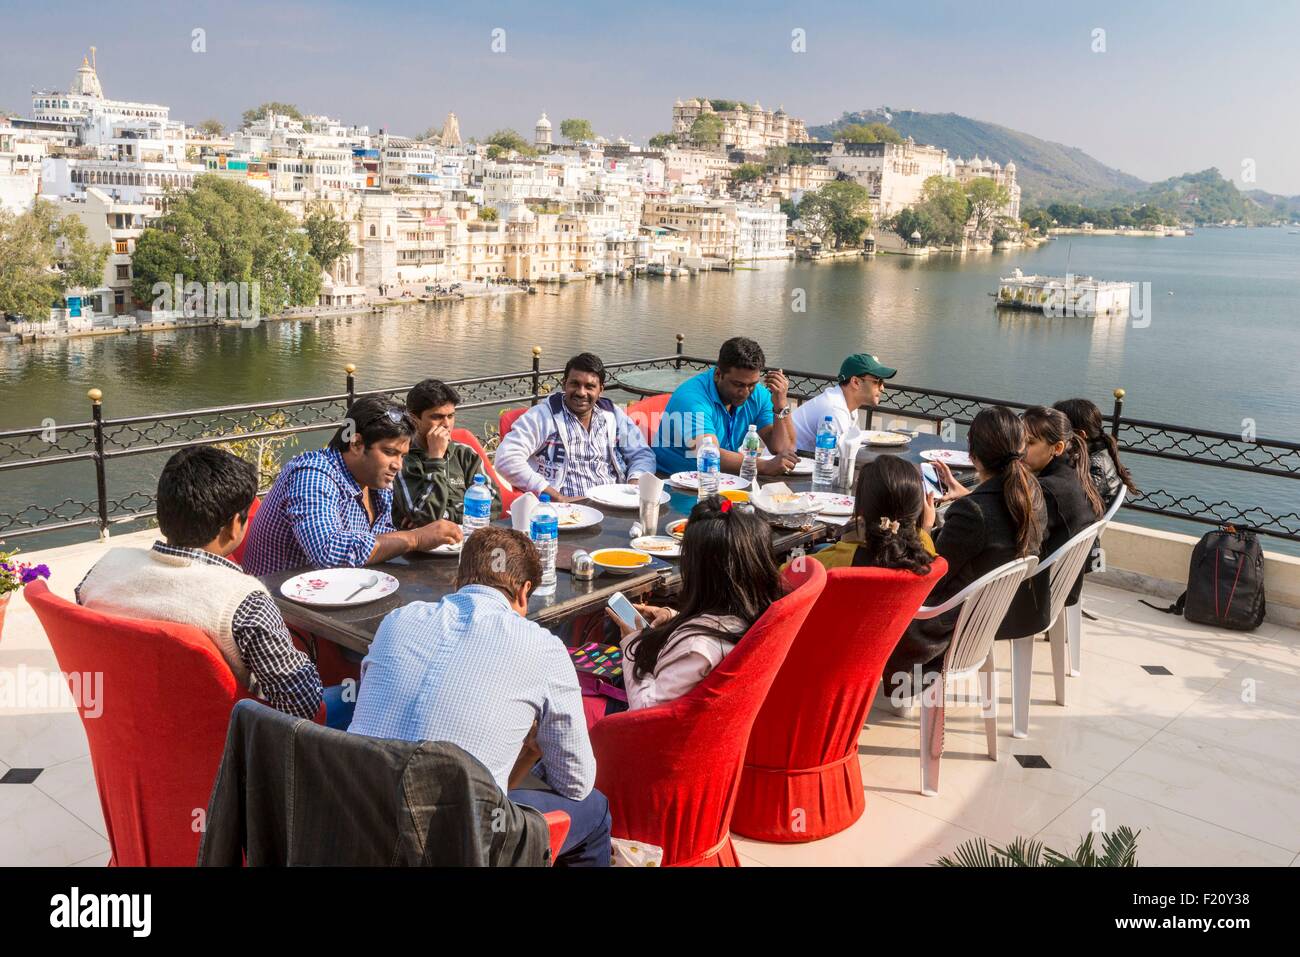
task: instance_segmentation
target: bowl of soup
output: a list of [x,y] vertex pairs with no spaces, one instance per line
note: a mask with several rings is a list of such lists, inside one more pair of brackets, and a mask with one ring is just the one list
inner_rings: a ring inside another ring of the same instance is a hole
[[721,497],[730,501],[735,504],[748,504],[751,500],[749,491],[732,489],[730,490],[723,490],[718,493]]
[[646,568],[652,563],[651,555],[628,548],[603,548],[592,552],[590,557],[593,563],[598,569],[618,575],[627,575]]

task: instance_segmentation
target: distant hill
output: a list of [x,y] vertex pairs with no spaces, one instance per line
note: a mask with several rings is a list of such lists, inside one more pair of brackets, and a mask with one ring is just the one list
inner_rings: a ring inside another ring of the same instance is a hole
[[1009,160],[1016,162],[1018,183],[1022,186],[1022,207],[1042,205],[1055,201],[1074,202],[1090,205],[1123,201],[1147,187],[1143,180],[1102,163],[1080,149],[1049,141],[1005,127],[952,113],[937,114],[902,110],[894,111],[887,108],[844,113],[838,121],[809,128],[810,136],[829,140],[840,127],[856,123],[887,122],[905,136],[912,136],[917,142],[941,146],[953,156],[986,156],[1004,164]]
[[1295,221],[1300,220],[1300,196],[1294,196],[1288,197],[1269,193],[1262,190],[1250,190],[1244,194],[1271,212],[1274,216]]
[[1182,219],[1198,223],[1234,221],[1251,224],[1271,222],[1281,214],[1266,206],[1253,197],[1238,190],[1234,183],[1226,179],[1214,167],[1199,172],[1183,174],[1151,185],[1137,197],[1137,202],[1145,202],[1175,212]]

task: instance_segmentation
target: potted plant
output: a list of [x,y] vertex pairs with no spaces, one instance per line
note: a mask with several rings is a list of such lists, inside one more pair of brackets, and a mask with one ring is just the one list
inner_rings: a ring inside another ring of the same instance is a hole
[[1101,832],[1101,854],[1093,847],[1095,833],[1088,833],[1071,855],[1047,847],[1042,843],[1019,837],[1005,847],[990,846],[984,839],[968,841],[959,846],[952,855],[940,858],[935,864],[944,867],[1137,867],[1136,842],[1138,834],[1124,825],[1109,833]]
[[48,578],[50,573],[48,566],[41,564],[35,566],[15,560],[16,551],[0,551],[0,635],[2,635],[5,613],[11,594],[29,582],[39,578]]

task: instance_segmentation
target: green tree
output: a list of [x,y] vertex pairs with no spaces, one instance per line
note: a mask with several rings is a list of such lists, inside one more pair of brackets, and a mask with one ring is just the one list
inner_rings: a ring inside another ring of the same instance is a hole
[[705,113],[698,116],[694,121],[691,128],[690,136],[695,145],[705,148],[716,148],[720,146],[724,127],[723,121],[714,114]]
[[957,181],[938,176],[931,176],[923,183],[921,204],[924,208],[935,232],[926,241],[954,244],[960,242],[970,215],[970,200],[965,189]]
[[799,217],[798,207],[789,198],[784,198],[780,200],[780,209],[787,217],[788,222],[792,222]]
[[733,186],[737,186],[763,178],[765,171],[764,165],[756,163],[745,163],[740,165],[728,175]]
[[192,189],[183,193],[174,191],[168,194],[168,212],[140,235],[133,260],[134,270],[133,292],[137,300],[148,303],[155,299],[154,283],[172,284],[178,273],[184,282],[217,283],[244,282],[258,285],[261,312],[270,316],[289,306],[314,304],[319,293],[321,265],[312,255],[308,235],[290,215],[260,191],[245,184],[215,176],[196,176]]
[[649,138],[648,144],[651,148],[658,149],[664,148],[676,143],[678,139],[676,135],[671,133],[658,133]]
[[197,129],[201,132],[210,137],[220,137],[224,135],[225,131],[224,125],[218,120],[214,118],[210,118],[204,120],[198,124]]
[[852,246],[860,243],[863,234],[871,224],[869,209],[870,192],[866,187],[851,181],[838,181],[825,184],[816,192],[805,194],[798,207],[799,216],[807,229],[827,244],[837,247]]
[[495,207],[486,206],[478,208],[477,218],[482,221],[487,222],[494,222],[498,220],[498,211]]
[[946,224],[941,227],[934,220],[928,206],[924,204],[902,210],[889,221],[889,225],[896,234],[906,242],[918,242],[923,245],[935,245],[945,242],[950,227]]
[[60,302],[69,289],[80,287],[96,288],[101,284],[110,246],[91,242],[85,224],[75,215],[61,216],[59,205],[38,199],[32,209],[20,214],[13,214],[0,208],[0,314],[7,313],[38,321],[46,319],[50,308]]
[[966,193],[970,203],[970,216],[974,219],[975,235],[984,235],[991,227],[998,212],[1010,202],[1010,194],[1005,187],[986,177],[980,177],[967,184]]
[[811,165],[813,161],[813,155],[808,149],[800,147],[784,146],[780,147],[769,147],[765,155],[764,164],[770,168],[779,168],[800,165]]
[[305,118],[295,105],[275,101],[268,101],[257,107],[244,111],[241,117],[241,126],[246,127],[264,116],[269,110],[279,115],[286,115],[299,122]]
[[561,135],[571,143],[594,140],[596,135],[589,121],[585,119],[571,118],[562,120],[560,126]]
[[350,226],[340,218],[333,208],[325,204],[318,204],[305,216],[303,224],[307,234],[310,252],[314,259],[326,270],[330,270],[338,260],[353,249]]
[[856,143],[869,143],[880,142],[900,144],[905,140],[897,130],[883,123],[871,123],[869,124],[850,124],[843,127],[834,134],[834,140]]
[[437,142],[441,136],[441,128],[437,127],[430,127],[415,137],[416,141],[428,143],[431,142]]
[[[489,135],[485,141],[489,145],[488,156],[495,159],[502,155],[512,152],[525,156],[537,156],[537,150],[530,146],[521,134],[514,130],[506,128],[495,131]],[[491,147],[496,147],[495,152]]]

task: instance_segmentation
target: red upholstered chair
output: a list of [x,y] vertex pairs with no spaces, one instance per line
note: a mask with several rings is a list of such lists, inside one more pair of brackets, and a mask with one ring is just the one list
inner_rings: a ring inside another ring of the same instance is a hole
[[[163,622],[123,618],[91,611],[53,595],[41,580],[28,585],[23,593],[45,630],[62,671],[69,675],[102,674],[98,701],[77,702],[89,743],[93,768],[111,848],[110,866],[194,866],[202,833],[195,826],[195,810],[205,810],[224,748],[231,709],[243,695],[233,674],[209,638],[196,628]],[[101,714],[87,713],[86,702],[103,709]]]
[[732,824],[734,833],[769,842],[810,842],[846,829],[864,813],[864,799],[857,740],[886,662],[912,618],[947,569],[945,560],[937,557],[928,575],[919,576],[909,571],[872,568],[838,568],[828,571],[826,588],[802,627],[765,701],[751,734]]
[[671,392],[646,398],[632,403],[627,406],[626,413],[637,425],[648,444],[652,442],[652,438],[656,432],[661,418],[671,397]]
[[509,484],[503,480],[495,470],[491,461],[475,436],[469,430],[461,428],[452,429],[451,440],[470,447],[475,451],[483,465],[483,469],[489,480],[495,483],[501,495],[503,511],[507,512],[513,502],[521,493],[513,490]]
[[253,518],[260,507],[261,501],[261,497],[255,497],[250,507],[245,527],[245,534],[239,545],[229,557],[229,559],[242,566],[242,558],[248,539],[248,531],[251,527]]
[[664,866],[739,866],[728,832],[750,729],[791,644],[825,586],[826,572],[818,562],[807,562],[802,573],[787,578],[796,588],[774,604],[758,619],[732,652],[688,695],[656,707],[611,715],[596,723],[589,733],[598,766],[596,785],[609,799],[614,835],[664,847]]
[[502,439],[508,433],[516,420],[530,409],[528,407],[517,408],[504,410],[499,414],[499,435]]
[[571,819],[567,813],[560,811],[553,811],[543,814],[548,826],[550,850],[552,862],[559,855],[571,825]]

